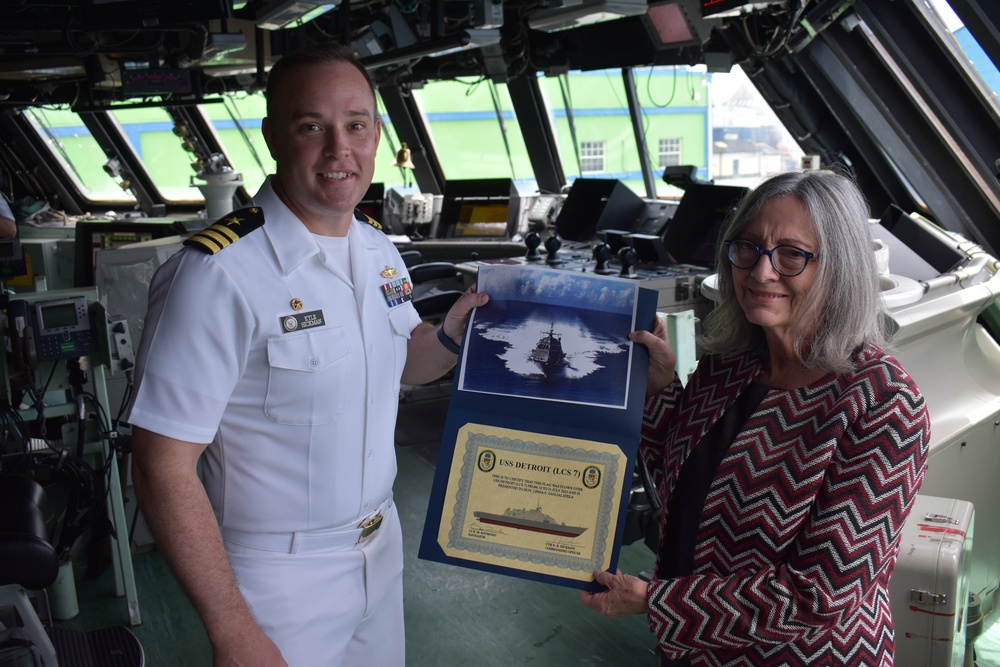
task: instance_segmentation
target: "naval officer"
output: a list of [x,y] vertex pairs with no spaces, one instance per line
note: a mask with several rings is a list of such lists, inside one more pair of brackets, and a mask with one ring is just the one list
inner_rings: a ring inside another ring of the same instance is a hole
[[200,614],[214,649],[216,665],[404,665],[401,528],[390,496],[396,469],[393,438],[400,382],[423,383],[441,376],[453,366],[468,312],[488,299],[470,287],[437,328],[421,322],[411,302],[408,274],[396,249],[374,222],[354,210],[371,182],[380,130],[372,81],[347,48],[321,44],[282,58],[269,73],[263,135],[277,167],[248,206],[194,236],[154,277],[137,364],[137,387],[129,419],[134,428],[134,482],[140,505],[162,552]]

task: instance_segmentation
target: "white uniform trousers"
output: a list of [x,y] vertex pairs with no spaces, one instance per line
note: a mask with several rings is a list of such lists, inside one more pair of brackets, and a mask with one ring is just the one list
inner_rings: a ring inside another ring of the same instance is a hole
[[384,518],[378,530],[360,544],[354,544],[359,531],[346,531],[352,536],[351,543],[331,546],[321,538],[331,532],[305,533],[291,539],[293,553],[275,550],[265,539],[256,544],[252,536],[223,531],[226,550],[239,586],[260,626],[276,644],[290,667],[350,667],[368,665],[383,667],[403,667],[405,663],[402,580],[403,561],[401,528],[394,504],[389,501],[383,513]]

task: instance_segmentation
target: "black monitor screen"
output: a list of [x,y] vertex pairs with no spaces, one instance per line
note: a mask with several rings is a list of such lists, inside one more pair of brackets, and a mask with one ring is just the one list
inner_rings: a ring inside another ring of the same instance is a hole
[[716,246],[721,228],[733,210],[750,189],[740,186],[725,186],[706,183],[693,183],[687,186],[680,202],[666,229],[663,239],[666,250],[676,262],[706,267],[714,267]]
[[74,277],[74,286],[79,287],[93,286],[95,282],[94,271],[96,251],[114,249],[126,245],[176,235],[175,231],[170,224],[134,222],[90,222],[77,222],[75,232]]
[[597,231],[612,229],[627,231],[633,231],[645,206],[643,200],[620,181],[613,179],[579,178],[573,182],[556,221],[556,229],[559,237],[568,241],[587,242],[598,238]]

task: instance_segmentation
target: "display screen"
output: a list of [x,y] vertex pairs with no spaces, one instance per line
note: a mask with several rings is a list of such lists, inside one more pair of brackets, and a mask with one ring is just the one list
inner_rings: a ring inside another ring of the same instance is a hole
[[707,267],[714,267],[716,246],[720,229],[749,189],[741,186],[726,186],[703,183],[695,183],[687,186],[680,202],[663,236],[666,249],[676,262]]
[[41,319],[40,326],[42,331],[66,327],[76,326],[78,322],[76,303],[59,303],[50,305],[41,305],[38,310]]
[[148,241],[153,238],[152,232],[124,231],[114,231],[112,232],[94,232],[92,235],[92,246],[94,250],[103,249],[105,250],[117,248],[127,244]]
[[463,204],[459,212],[459,216],[456,222],[454,235],[458,237],[466,236],[487,237],[502,237],[506,235],[508,226],[507,220],[509,205],[505,204]]

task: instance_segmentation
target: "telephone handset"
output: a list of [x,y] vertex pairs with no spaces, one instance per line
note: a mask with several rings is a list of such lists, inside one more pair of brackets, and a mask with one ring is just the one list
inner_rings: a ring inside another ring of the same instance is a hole
[[12,363],[17,370],[33,370],[37,368],[38,362],[34,342],[33,328],[28,305],[24,300],[12,300],[7,304],[6,319],[6,325],[7,335],[10,341]]

